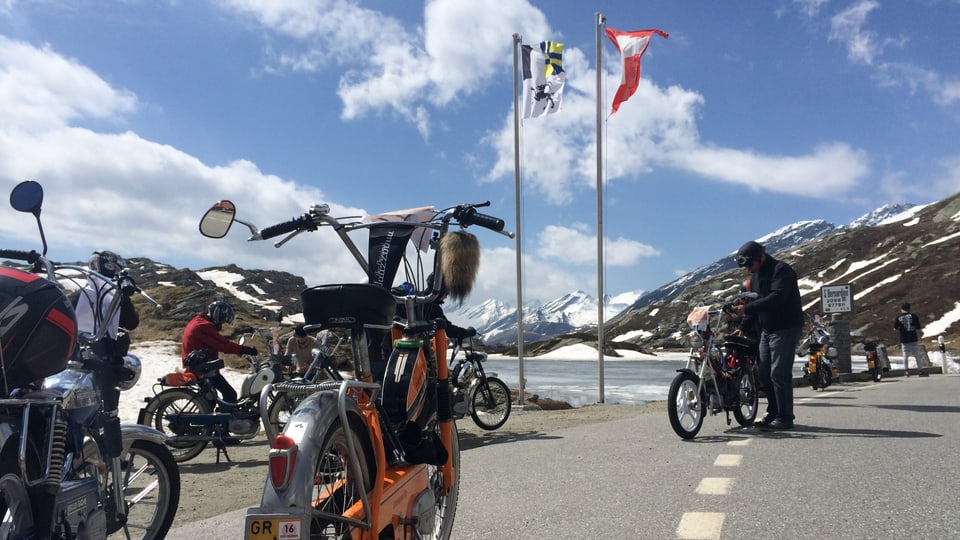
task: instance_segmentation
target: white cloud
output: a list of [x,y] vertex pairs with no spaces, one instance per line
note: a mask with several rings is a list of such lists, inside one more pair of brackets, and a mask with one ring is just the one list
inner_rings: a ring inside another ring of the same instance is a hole
[[[245,243],[246,233],[239,226],[223,241],[203,239],[196,230],[199,218],[210,204],[229,193],[244,219],[265,226],[305,210],[302,201],[324,201],[322,193],[261,172],[254,164],[243,160],[221,165],[209,165],[173,147],[149,141],[132,132],[100,133],[70,124],[93,118],[123,123],[125,114],[135,112],[136,95],[115,89],[89,69],[53,51],[0,37],[0,184],[10,187],[25,179],[37,179],[45,189],[43,224],[53,257],[60,260],[81,259],[93,249],[110,249],[132,258],[142,256],[169,263],[208,261],[214,266],[228,260],[250,268],[263,267],[263,261],[270,259],[270,267],[304,276],[310,283],[334,276],[363,278],[361,270],[334,234],[315,233],[297,241],[314,244],[294,257],[278,257],[271,243]],[[0,233],[27,248],[39,248],[39,237],[32,219],[11,218],[10,209],[0,224]],[[353,216],[364,211],[331,204],[336,212]],[[26,84],[30,92],[17,91]]]
[[857,63],[872,64],[875,56],[881,52],[882,45],[878,41],[876,34],[864,28],[866,23],[866,19],[870,12],[879,7],[879,3],[874,1],[861,1],[838,13],[831,18],[829,40],[842,42],[847,50],[848,58]]
[[86,118],[119,120],[123,114],[129,113],[136,109],[137,103],[136,97],[129,92],[114,89],[88,68],[45,48],[38,48],[0,36],[0,117],[7,129],[16,126],[33,131],[65,125],[70,122]]
[[[560,260],[565,263],[580,264],[596,264],[596,255],[597,249],[596,234],[584,223],[575,223],[570,227],[550,225],[537,235],[537,246],[535,250],[539,257]],[[604,244],[605,263],[609,266],[631,266],[641,258],[659,256],[659,251],[652,247],[633,240],[621,238],[609,239]]]
[[501,0],[494,10],[458,0],[433,0],[426,2],[423,28],[406,29],[400,21],[345,0],[221,0],[221,7],[253,19],[262,28],[298,41],[276,59],[279,64],[289,69],[312,71],[322,70],[332,61],[349,67],[340,80],[338,93],[343,103],[342,118],[351,119],[392,111],[415,126],[425,138],[430,134],[429,107],[447,105],[480,90],[511,61],[511,40],[503,38],[513,31],[543,39],[550,34],[544,14],[524,0]]

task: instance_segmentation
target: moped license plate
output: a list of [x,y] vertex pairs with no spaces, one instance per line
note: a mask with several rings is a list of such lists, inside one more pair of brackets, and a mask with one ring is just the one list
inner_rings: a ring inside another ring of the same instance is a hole
[[282,516],[276,515],[247,515],[244,536],[245,540],[301,540],[305,538],[303,526],[303,522],[299,517],[287,515]]

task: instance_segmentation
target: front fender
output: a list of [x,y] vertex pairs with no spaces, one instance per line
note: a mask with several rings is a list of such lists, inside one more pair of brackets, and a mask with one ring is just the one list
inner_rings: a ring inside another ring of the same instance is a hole
[[122,444],[124,452],[128,452],[132,443],[137,440],[147,440],[160,445],[164,445],[167,437],[163,432],[150,427],[138,424],[121,424],[121,430]]

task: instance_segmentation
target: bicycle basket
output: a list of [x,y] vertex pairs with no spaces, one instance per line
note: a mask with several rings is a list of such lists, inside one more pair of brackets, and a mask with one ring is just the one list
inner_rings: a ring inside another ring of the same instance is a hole
[[693,309],[687,317],[687,323],[693,330],[698,331],[706,330],[709,324],[709,306],[700,306]]

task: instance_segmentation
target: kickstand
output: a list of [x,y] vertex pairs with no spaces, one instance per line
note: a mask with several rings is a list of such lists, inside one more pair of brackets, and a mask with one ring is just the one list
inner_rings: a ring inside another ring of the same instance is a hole
[[216,464],[220,464],[220,459],[221,451],[224,456],[228,462],[233,463],[229,456],[227,450],[226,446],[222,440],[214,441],[214,443],[217,450]]
[[732,421],[731,422],[730,412],[728,411],[726,411],[726,421],[728,426],[731,425]]

